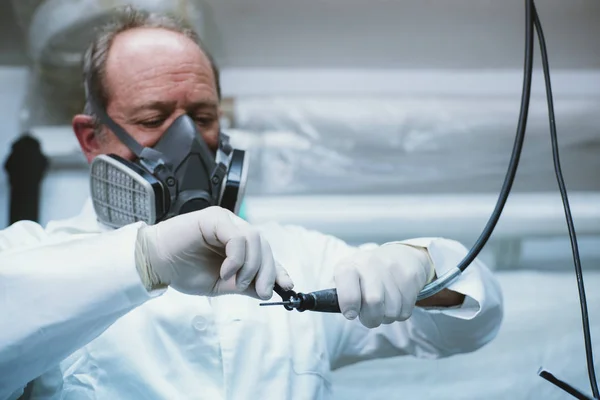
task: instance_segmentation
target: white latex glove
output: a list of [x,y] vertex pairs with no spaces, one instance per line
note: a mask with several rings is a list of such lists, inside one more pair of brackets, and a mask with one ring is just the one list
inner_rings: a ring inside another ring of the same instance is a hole
[[196,295],[215,296],[225,294],[243,294],[268,300],[272,295],[275,281],[286,291],[293,287],[292,280],[281,266],[276,265],[268,242],[254,229],[248,223],[226,209],[218,207],[210,207],[202,210],[178,216],[157,224],[140,228],[137,241],[136,254],[136,261],[141,278],[147,288],[152,289],[169,286],[183,293]]
[[358,316],[362,324],[369,328],[374,328],[380,325],[408,319],[411,315],[415,305],[418,293],[433,278],[435,271],[426,250],[407,245],[394,243],[385,245],[372,250],[360,251],[351,257],[343,260],[335,266],[334,277],[341,311],[347,319],[352,320]]

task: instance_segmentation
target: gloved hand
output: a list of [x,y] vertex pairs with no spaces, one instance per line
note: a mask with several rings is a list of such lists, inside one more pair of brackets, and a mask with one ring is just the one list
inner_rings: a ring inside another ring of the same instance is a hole
[[215,296],[225,294],[243,294],[268,300],[272,295],[275,281],[286,290],[293,288],[293,282],[284,269],[275,264],[269,244],[259,233],[246,222],[227,210],[219,207],[210,207],[202,210],[178,216],[151,226],[144,226],[139,230],[136,249],[136,262],[142,281],[148,289],[152,289],[169,286],[183,293],[196,295]]
[[370,329],[383,324],[406,320],[410,317],[415,306],[417,295],[426,284],[434,277],[435,269],[427,254],[426,250],[398,243],[392,243],[370,250],[364,250],[340,262],[335,266],[334,277],[340,309],[346,318],[352,320],[358,316],[362,324]]

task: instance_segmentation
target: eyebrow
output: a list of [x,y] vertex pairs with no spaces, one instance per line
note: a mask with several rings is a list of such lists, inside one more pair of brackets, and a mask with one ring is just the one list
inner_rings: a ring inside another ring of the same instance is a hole
[[218,102],[212,99],[201,99],[201,100],[194,102],[190,103],[189,109],[210,108],[217,108],[219,104]]
[[[160,111],[165,113],[171,111],[176,105],[176,101],[153,101],[148,103],[137,106],[132,108],[132,113],[137,113],[142,111],[151,110]],[[217,108],[219,103],[211,99],[203,99],[198,101],[194,102],[189,105],[188,109],[194,110],[204,108]]]
[[165,111],[173,108],[177,103],[173,101],[154,101],[146,103],[133,107],[132,110],[135,114],[140,111],[150,110],[154,110]]

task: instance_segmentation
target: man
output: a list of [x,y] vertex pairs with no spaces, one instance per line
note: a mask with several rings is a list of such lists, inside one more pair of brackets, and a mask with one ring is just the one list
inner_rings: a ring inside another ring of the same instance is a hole
[[[432,358],[473,351],[488,343],[497,333],[502,317],[502,296],[490,271],[477,260],[452,286],[416,305],[417,293],[436,276],[456,266],[467,250],[456,242],[435,238],[352,248],[338,239],[296,227],[273,224],[253,228],[223,208],[212,207],[150,225],[139,222],[116,230],[99,223],[90,203],[77,218],[50,223],[45,230],[30,222],[17,223],[0,234],[0,321],[0,398],[5,398],[35,378],[32,396],[37,399],[321,399],[329,396],[331,370],[363,360],[404,355]],[[84,74],[99,77],[98,85],[89,88],[110,117],[143,146],[153,147],[176,119],[186,115],[195,120],[202,138],[214,152],[219,140],[219,97],[218,70],[193,33],[169,18],[126,10],[96,37],[85,57]],[[304,292],[336,286],[343,314],[291,313],[282,308],[258,306],[259,300],[271,297],[274,282],[288,290],[294,285]],[[136,155],[92,115],[76,115],[72,127],[89,162],[101,154],[115,154],[132,161]]]

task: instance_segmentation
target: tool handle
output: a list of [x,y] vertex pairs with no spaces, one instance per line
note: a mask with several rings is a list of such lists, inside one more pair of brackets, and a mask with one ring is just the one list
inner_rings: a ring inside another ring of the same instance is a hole
[[274,286],[274,290],[285,302],[285,300],[289,300],[291,297],[296,296],[296,292],[292,290],[287,290],[287,291],[280,287],[279,284],[275,283]]
[[301,307],[298,308],[298,311],[303,311],[307,310],[319,312],[337,313],[341,313],[338,301],[337,290],[335,289],[326,289],[305,294],[301,293],[297,295],[301,298]]

